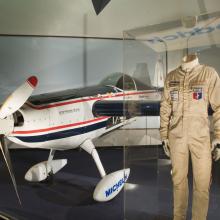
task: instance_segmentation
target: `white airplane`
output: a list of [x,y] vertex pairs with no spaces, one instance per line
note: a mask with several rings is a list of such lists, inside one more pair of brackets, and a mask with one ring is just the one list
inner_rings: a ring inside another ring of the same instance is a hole
[[[115,197],[122,189],[129,176],[130,172],[129,168],[120,170],[107,175],[92,140],[125,124],[133,117],[139,115],[151,115],[158,114],[159,108],[159,100],[158,91],[154,89],[147,89],[145,85],[127,75],[113,74],[96,86],[89,87],[39,95],[30,97],[38,82],[37,78],[33,76],[27,79],[25,83],[15,90],[3,104],[0,109],[0,147],[9,171],[19,202],[21,202],[12,168],[8,147],[4,138],[6,138],[15,143],[30,148],[37,148],[50,149],[49,157],[47,161],[40,162],[29,169],[24,177],[28,181],[40,182],[46,179],[51,175],[55,174],[67,164],[67,159],[53,160],[55,150],[66,150],[80,147],[92,156],[95,162],[102,179],[97,185],[94,191],[93,198],[97,201],[103,202],[108,201]],[[149,100],[147,102],[142,100]]]

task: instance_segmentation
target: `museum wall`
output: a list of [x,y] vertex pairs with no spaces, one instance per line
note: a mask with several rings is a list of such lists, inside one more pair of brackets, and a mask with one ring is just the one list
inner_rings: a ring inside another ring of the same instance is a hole
[[98,83],[106,76],[114,72],[122,72],[122,58],[123,60],[122,50],[123,40],[87,39],[88,40],[77,38],[55,38],[33,37],[0,37],[0,74],[1,78],[0,85],[0,102],[11,92],[25,80],[29,75],[35,75],[39,78],[39,83],[38,87],[35,91],[36,94],[60,90],[72,88],[78,88],[87,85],[93,85]]
[[[72,88],[76,88],[88,85],[95,85],[102,79],[111,73],[123,71],[123,59],[124,53],[122,40],[92,39],[68,38],[22,37],[0,37],[0,73],[1,77],[0,86],[0,102],[12,91],[29,76],[33,74],[37,75],[39,79],[39,84],[35,94]],[[152,50],[146,50],[144,45],[131,40],[130,47],[126,50],[132,50],[132,55],[126,65],[126,73],[139,78],[148,76],[140,76],[141,73],[137,72],[137,64],[141,63],[146,65],[149,76],[151,81],[153,80],[156,60],[160,56]],[[220,65],[218,60],[220,47],[216,46],[213,48],[195,48],[190,51],[197,52],[201,62],[215,67],[218,72],[220,72]],[[180,64],[181,58],[185,55],[186,51],[182,50],[168,51],[168,72]],[[165,57],[162,52],[163,62],[165,66]]]
[[[39,82],[38,87],[35,91],[36,94],[72,88],[77,88],[89,85],[94,85],[100,82],[103,78],[112,73],[123,71],[123,57],[124,53],[122,40],[68,38],[44,37],[13,37],[1,36],[0,39],[0,73],[1,77],[0,86],[0,102],[29,76],[34,75],[38,76]],[[151,81],[153,78],[156,58],[153,50],[146,53],[144,45],[142,51],[139,44],[137,46],[134,40],[131,48],[133,52],[132,62],[126,67],[126,73],[132,76],[140,77],[140,74],[150,74]],[[138,73],[136,66],[141,63],[147,66],[147,73]],[[141,77],[147,77],[145,75]]]

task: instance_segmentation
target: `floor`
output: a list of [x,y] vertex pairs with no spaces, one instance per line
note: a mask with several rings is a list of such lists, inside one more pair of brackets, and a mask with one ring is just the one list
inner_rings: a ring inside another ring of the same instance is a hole
[[[27,220],[73,220],[105,220],[120,220],[124,219],[129,220],[172,220],[172,183],[170,177],[170,163],[165,157],[160,147],[128,147],[124,152],[122,148],[99,148],[100,157],[107,172],[108,173],[121,169],[124,165],[123,158],[126,158],[125,165],[131,167],[131,174],[124,193],[120,193],[116,198],[109,202],[105,203],[98,203],[92,200],[93,191],[100,178],[98,172],[92,159],[86,152],[79,150],[72,150],[61,152],[56,152],[55,158],[67,158],[68,162],[67,166],[54,176],[53,181],[42,183],[28,183],[23,178],[27,170],[33,165],[39,162],[47,159],[49,151],[40,150],[11,150],[11,156],[19,191],[22,201],[22,206],[19,205],[12,186],[9,175],[3,162],[2,156],[0,156],[0,214],[4,213],[12,219]],[[208,220],[215,220],[220,219],[220,162],[216,162],[213,167],[213,182],[211,190]],[[191,184],[191,172],[189,176]],[[189,210],[189,219],[191,214]]]

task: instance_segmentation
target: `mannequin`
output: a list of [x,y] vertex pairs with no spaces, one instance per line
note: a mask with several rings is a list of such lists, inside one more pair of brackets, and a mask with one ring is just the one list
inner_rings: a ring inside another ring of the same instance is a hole
[[[195,67],[199,65],[199,63],[198,58],[196,54],[191,54],[184,56],[182,60],[181,68],[184,72],[188,72],[192,71]],[[165,154],[169,157],[170,157],[170,154],[169,143],[168,139],[164,139],[162,143]],[[214,147],[213,145],[212,149]]]
[[220,159],[220,149],[216,148],[220,142],[220,101],[219,97],[220,91],[220,80],[217,72],[211,67],[199,64],[198,57],[194,54],[185,56],[182,60],[182,63],[179,67],[167,74],[164,87],[160,110],[160,135],[163,142],[163,147],[167,156],[171,158],[174,199],[173,220],[186,220],[187,214],[189,189],[188,188],[188,173],[189,155],[191,155],[193,174],[193,193],[192,216],[192,220],[206,220],[208,210],[209,198],[209,191],[211,175],[211,168],[212,160],[209,129],[208,114],[207,108],[210,104],[214,112],[213,116],[214,130],[214,140],[212,144],[212,149],[214,153],[214,160]]
[[182,60],[181,69],[186,72],[189,72],[190,71],[198,65],[199,65],[198,56],[197,58],[196,54],[192,54],[184,56]]

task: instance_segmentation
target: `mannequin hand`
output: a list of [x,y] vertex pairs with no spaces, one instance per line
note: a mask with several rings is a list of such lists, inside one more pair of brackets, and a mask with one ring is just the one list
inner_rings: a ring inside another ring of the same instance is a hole
[[218,144],[220,144],[220,139],[214,139],[212,142],[211,151],[213,152]]
[[216,161],[220,159],[220,140],[215,139],[214,141],[213,139],[212,146],[212,150],[211,148],[212,152],[212,156],[215,162]]
[[170,140],[166,139],[162,141],[162,145],[165,153],[169,158],[170,156],[170,150],[169,145],[169,141]]

